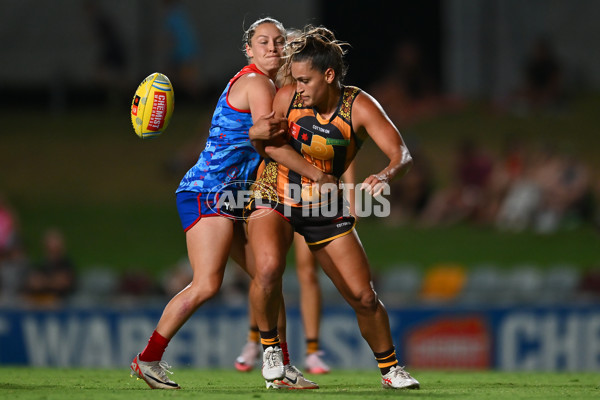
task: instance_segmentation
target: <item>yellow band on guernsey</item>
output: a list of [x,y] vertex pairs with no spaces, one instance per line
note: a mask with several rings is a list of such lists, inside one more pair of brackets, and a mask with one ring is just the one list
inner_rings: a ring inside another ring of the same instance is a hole
[[397,364],[399,362],[396,360],[393,361],[385,363],[378,363],[378,367],[381,368],[386,368]]
[[279,344],[280,342],[280,341],[278,337],[276,338],[267,339],[261,338],[261,344],[268,346],[271,346]]
[[388,359],[393,356],[394,358],[395,356],[395,351],[391,353],[391,354],[384,357],[377,358],[376,356],[376,359],[378,361],[384,360]]

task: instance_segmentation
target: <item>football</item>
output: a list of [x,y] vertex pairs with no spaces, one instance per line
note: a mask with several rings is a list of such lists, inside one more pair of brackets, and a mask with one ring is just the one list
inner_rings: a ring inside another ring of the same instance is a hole
[[168,127],[174,108],[174,92],[172,84],[166,75],[156,72],[144,79],[138,87],[133,98],[131,106],[131,119],[135,133],[142,139],[157,137]]

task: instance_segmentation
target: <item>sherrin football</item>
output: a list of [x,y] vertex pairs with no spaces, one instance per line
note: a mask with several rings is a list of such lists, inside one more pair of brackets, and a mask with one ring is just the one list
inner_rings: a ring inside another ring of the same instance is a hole
[[138,87],[133,98],[131,106],[131,119],[135,133],[143,139],[155,137],[161,134],[167,127],[170,121],[174,107],[174,92],[172,84],[166,75],[156,72],[145,78]]

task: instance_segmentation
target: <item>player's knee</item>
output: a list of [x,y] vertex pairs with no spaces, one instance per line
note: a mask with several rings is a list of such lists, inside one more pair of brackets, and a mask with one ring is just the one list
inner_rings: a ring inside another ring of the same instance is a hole
[[265,255],[259,260],[257,260],[256,270],[256,274],[255,278],[258,283],[264,287],[271,287],[275,285],[280,282],[283,274],[284,264],[283,266],[278,257],[273,256],[269,255]]
[[371,289],[367,289],[357,295],[354,304],[354,308],[357,313],[366,314],[370,314],[376,311],[379,301],[377,294]]
[[205,281],[200,283],[193,282],[187,289],[188,291],[188,297],[192,307],[198,307],[206,301],[216,296],[219,292],[221,284],[221,280],[215,279],[209,279]]

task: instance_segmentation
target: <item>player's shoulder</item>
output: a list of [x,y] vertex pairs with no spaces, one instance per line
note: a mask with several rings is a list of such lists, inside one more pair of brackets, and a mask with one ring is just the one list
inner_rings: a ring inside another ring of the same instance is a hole
[[355,129],[358,129],[371,123],[376,117],[385,115],[385,112],[379,102],[371,95],[363,90],[362,90],[357,95],[352,105],[352,122]]
[[295,91],[296,85],[294,84],[288,84],[279,89],[275,97],[274,103],[277,104],[283,104],[287,106],[290,103],[294,96],[296,92]]
[[356,87],[357,91],[354,98],[353,107],[353,111],[360,110],[370,110],[380,108],[380,104],[372,95],[365,91]]
[[238,78],[238,81],[243,83],[246,85],[254,87],[266,87],[275,89],[275,85],[273,81],[266,75],[254,72],[250,72],[245,74],[244,74]]
[[288,84],[284,86],[279,89],[278,93],[282,93],[280,94],[283,95],[291,96],[295,93],[296,85],[292,83],[293,84]]
[[[236,102],[235,98],[240,98],[240,96],[245,96],[250,95],[255,98],[257,97],[268,96],[272,99],[275,94],[276,90],[275,84],[273,82],[269,77],[255,72],[250,72],[239,77],[233,84],[230,90],[230,100]],[[245,109],[249,107],[241,107]]]

